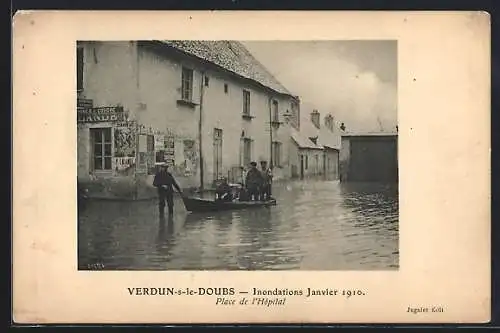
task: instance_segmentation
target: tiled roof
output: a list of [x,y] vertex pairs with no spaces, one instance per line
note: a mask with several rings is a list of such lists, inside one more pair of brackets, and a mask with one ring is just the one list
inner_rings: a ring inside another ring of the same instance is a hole
[[212,63],[236,74],[246,79],[250,79],[279,93],[293,96],[258,60],[254,58],[252,54],[240,43],[236,41],[208,41],[190,40],[168,41],[164,40],[159,41],[169,46],[191,55]]
[[325,129],[324,127],[319,130],[320,132],[319,136],[318,143],[319,144],[325,147],[336,149],[340,149],[341,141],[341,137],[340,135],[336,135],[330,131],[326,128]]
[[326,147],[336,149],[340,149],[341,141],[340,133],[332,132],[322,125],[320,129],[316,128],[310,120],[306,118],[301,118],[301,131],[302,135],[308,138],[317,137],[317,145],[322,147]]

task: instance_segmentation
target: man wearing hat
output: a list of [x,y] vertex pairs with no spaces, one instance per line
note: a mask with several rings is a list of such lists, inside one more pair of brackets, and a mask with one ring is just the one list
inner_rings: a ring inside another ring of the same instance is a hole
[[250,200],[259,200],[260,192],[260,187],[263,181],[263,179],[261,173],[257,168],[257,163],[252,161],[250,164],[250,167],[247,173],[245,182]]
[[160,215],[164,215],[165,201],[167,202],[168,208],[168,212],[170,216],[173,215],[174,202],[173,201],[173,186],[181,195],[183,195],[182,191],[174,178],[170,172],[168,172],[168,165],[164,162],[160,162],[155,164],[158,170],[154,177],[153,184],[158,190],[159,200],[159,209]]
[[223,177],[216,181],[216,200],[219,201],[224,201],[229,202],[233,200],[232,188],[231,187],[228,182],[226,177]]
[[263,160],[262,159],[260,163],[261,165],[261,172],[263,180],[263,183],[261,189],[261,200],[270,200],[271,198],[271,193],[272,179],[273,177],[271,169],[267,166],[267,161]]

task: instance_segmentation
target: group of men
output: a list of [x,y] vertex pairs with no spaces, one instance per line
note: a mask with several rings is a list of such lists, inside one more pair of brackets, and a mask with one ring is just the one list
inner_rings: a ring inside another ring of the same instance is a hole
[[267,161],[261,161],[261,169],[259,170],[256,162],[251,162],[248,170],[246,174],[243,187],[236,190],[229,185],[226,178],[222,178],[218,183],[216,187],[216,199],[222,201],[231,201],[235,199],[242,201],[264,201],[272,199],[271,194],[272,179],[273,177],[271,169],[267,165]]
[[[236,197],[241,201],[263,201],[272,199],[271,194],[272,179],[273,177],[271,169],[267,165],[267,161],[260,161],[261,169],[259,170],[256,162],[251,162],[250,166],[245,178],[245,188],[242,188],[236,196],[233,194],[233,190],[225,179],[217,185],[216,192],[217,200],[232,201]],[[174,188],[183,196],[182,190],[170,172],[168,172],[168,167],[166,163],[157,163],[158,169],[153,181],[153,185],[158,189],[160,214],[163,215],[165,206],[167,205],[169,215],[173,215],[173,196]]]
[[261,161],[261,171],[257,167],[257,162],[250,162],[250,167],[245,178],[245,183],[249,200],[258,200],[262,201],[271,199],[271,188],[273,175],[271,169],[267,165],[267,161]]

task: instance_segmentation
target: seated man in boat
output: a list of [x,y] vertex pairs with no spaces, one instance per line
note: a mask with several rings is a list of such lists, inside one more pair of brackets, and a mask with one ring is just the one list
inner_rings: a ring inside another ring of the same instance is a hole
[[245,201],[249,201],[249,197],[247,189],[241,184],[241,186],[240,187],[236,189],[237,193],[235,197],[237,198],[237,200],[242,202]]
[[217,182],[216,191],[216,201],[220,201],[229,202],[233,200],[232,188],[231,187],[228,183],[226,178],[224,177]]
[[229,186],[231,190],[231,197],[233,202],[240,201],[240,197],[243,187],[244,186],[240,183],[229,183]]
[[259,201],[260,192],[260,188],[263,182],[262,174],[261,173],[257,168],[257,163],[255,162],[251,162],[250,167],[247,173],[245,182],[249,197],[250,201],[251,200]]

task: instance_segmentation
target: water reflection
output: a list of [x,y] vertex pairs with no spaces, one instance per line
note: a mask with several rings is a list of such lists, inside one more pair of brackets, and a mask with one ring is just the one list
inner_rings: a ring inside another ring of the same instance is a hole
[[263,269],[268,263],[268,254],[265,250],[271,247],[274,235],[271,220],[271,213],[272,207],[264,207],[261,209],[247,211],[249,212],[244,212],[237,217],[240,222],[239,239],[241,243],[246,245],[243,247],[239,247],[237,252],[238,262],[238,269],[256,270]]
[[173,245],[174,241],[174,231],[175,229],[173,216],[168,216],[166,219],[164,215],[160,215],[159,220],[158,235],[156,245],[157,252],[162,259],[161,262],[168,262],[169,258],[171,254],[171,249]]
[[268,270],[291,269],[314,270],[393,269],[398,267],[398,203],[397,186],[382,184],[343,184],[333,181],[293,182],[273,189],[278,202],[277,206],[206,214],[185,212],[181,201],[176,202],[174,216],[159,216],[155,202],[129,203],[91,203],[80,218],[79,235],[79,268],[85,269],[96,262],[105,263],[105,269],[184,270],[214,269],[221,270]]

